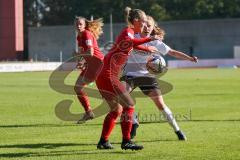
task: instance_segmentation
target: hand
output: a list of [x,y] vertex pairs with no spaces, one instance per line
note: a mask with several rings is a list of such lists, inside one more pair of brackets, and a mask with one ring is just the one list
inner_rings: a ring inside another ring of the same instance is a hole
[[198,62],[198,58],[196,56],[192,56],[190,61],[197,63]]
[[76,68],[80,70],[84,70],[86,67],[87,63],[85,59],[83,58],[81,58],[77,60],[77,63]]
[[148,50],[149,49],[151,53],[157,52],[158,50],[156,47],[152,46],[148,46]]
[[163,36],[157,35],[153,35],[155,36],[151,36],[151,40],[157,40],[162,41],[163,40]]
[[93,56],[94,52],[93,48],[89,48],[88,50],[83,53],[84,54],[88,55],[89,56]]

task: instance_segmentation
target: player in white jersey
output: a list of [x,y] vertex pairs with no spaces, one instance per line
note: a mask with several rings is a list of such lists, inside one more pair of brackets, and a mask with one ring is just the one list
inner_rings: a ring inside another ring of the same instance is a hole
[[[174,116],[169,108],[165,103],[161,94],[160,88],[159,88],[157,79],[156,79],[155,75],[149,73],[146,67],[147,60],[149,57],[149,53],[145,53],[142,51],[134,50],[135,54],[131,54],[125,67],[124,66],[123,76],[121,79],[123,84],[125,85],[129,92],[133,91],[137,86],[141,89],[143,93],[151,98],[158,108],[166,118],[166,119],[178,137],[179,140],[185,140],[187,139],[183,132],[180,129],[174,117]],[[157,40],[143,44],[146,46],[155,46],[158,50],[159,54],[163,55],[169,55],[181,59],[188,60],[196,63],[199,59],[195,56],[191,57],[186,54],[179,51],[174,50],[161,41]],[[134,36],[139,37],[144,37],[149,36],[153,34],[158,34],[164,37],[164,31],[158,27],[152,17],[148,16],[148,21],[143,33],[137,34]],[[131,138],[134,138],[136,134],[136,130],[139,125],[138,120],[136,114],[134,115],[132,130],[131,134]]]

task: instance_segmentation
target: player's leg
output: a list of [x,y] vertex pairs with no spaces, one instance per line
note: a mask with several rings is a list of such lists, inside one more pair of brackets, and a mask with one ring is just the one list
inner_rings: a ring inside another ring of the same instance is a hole
[[[123,85],[126,89],[128,93],[130,93],[134,90],[135,86],[130,84],[134,84],[134,78],[128,77],[129,76],[125,76],[121,77],[121,79],[123,81],[121,81]],[[132,140],[136,135],[136,131],[139,126],[139,124],[137,114],[138,113],[134,112],[132,122],[132,128],[130,134]]]
[[[135,150],[139,150],[143,149],[143,146],[141,145],[135,144],[135,143],[131,141],[131,132],[133,119],[134,107],[134,102],[129,93],[124,89],[122,90],[122,94],[119,94],[118,99],[119,99],[119,103],[122,105],[123,109],[121,117],[121,126],[123,139],[122,140],[121,148],[126,150],[128,149]],[[119,88],[120,90],[125,86],[120,86]]]
[[[116,120],[119,114],[120,109],[119,111],[120,106],[122,106],[121,126],[122,131],[123,139],[121,147],[123,149],[127,149],[138,150],[144,148],[141,146],[137,145],[130,140],[130,133],[132,125],[132,117],[134,110],[134,102],[125,88],[118,79],[112,79],[110,83],[113,88],[109,86],[110,85],[106,86],[104,78],[100,77],[102,78],[97,79],[96,83],[99,90],[102,96],[106,99],[111,110],[106,117],[104,121],[102,133],[101,138],[98,144],[97,148],[102,149],[111,149],[112,147],[108,145],[103,145],[108,143],[109,145],[108,138],[112,130],[115,125]],[[104,91],[104,89],[108,90],[109,92]]]
[[131,135],[131,139],[135,139],[134,138],[137,134],[137,128],[139,127],[139,123],[138,116],[136,112],[135,111],[133,117],[132,128],[130,134]]
[[92,82],[87,80],[82,76],[80,75],[77,80],[75,84],[75,85],[74,89],[77,95],[77,97],[79,101],[82,105],[85,111],[85,112],[84,116],[80,119],[79,119],[77,123],[81,123],[90,119],[93,119],[94,117],[94,113],[93,113],[91,108],[90,105],[89,99],[86,92],[83,90],[84,86],[85,86],[90,83]]
[[[92,58],[91,61],[89,61],[85,69],[86,70],[83,70],[77,80],[74,88],[80,102],[84,108],[85,112],[84,116],[79,120],[78,119],[78,123],[82,123],[83,122],[94,118],[94,114],[92,111],[87,93],[83,90],[84,86],[88,85],[90,83],[94,82],[99,74],[103,66],[103,64],[102,60],[96,58]],[[93,66],[95,67],[90,67]]]
[[147,95],[151,98],[158,108],[163,114],[166,118],[171,127],[173,128],[179,139],[180,140],[187,140],[186,136],[184,134],[180,129],[177,123],[173,114],[169,108],[165,103],[162,95],[161,94],[159,89],[155,88],[156,89],[151,89]]
[[101,136],[101,137],[98,143],[97,148],[100,149],[113,149],[113,147],[109,141],[109,137],[112,131],[115,126],[117,119],[121,114],[122,110],[122,106],[118,103],[117,102],[117,101],[113,99],[114,100],[108,100],[107,102],[110,108],[110,111],[107,115],[104,120]]

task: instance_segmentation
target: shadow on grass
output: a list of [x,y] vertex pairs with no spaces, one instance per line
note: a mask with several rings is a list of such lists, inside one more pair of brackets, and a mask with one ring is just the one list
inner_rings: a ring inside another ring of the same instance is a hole
[[[0,125],[0,128],[20,128],[35,127],[39,128],[44,127],[76,127],[84,125],[89,126],[100,126],[103,124],[101,123],[87,123],[77,124],[71,123],[73,124],[32,124],[26,125],[28,124],[18,125],[17,124],[11,125]],[[179,122],[236,122],[240,121],[240,119],[227,119],[223,120],[219,119],[216,120],[212,119],[207,119],[203,120],[199,119],[194,119],[189,120],[176,120]],[[166,123],[166,121],[140,121],[140,124],[145,124],[162,123]],[[117,124],[119,124],[118,122]]]
[[[132,140],[138,144],[139,143],[148,143],[163,142],[175,142],[180,140],[174,139],[155,139],[153,140],[136,140],[136,141],[134,140]],[[115,144],[121,145],[120,144],[122,143],[118,142],[112,142],[110,143],[114,145]]]
[[61,147],[76,146],[88,146],[95,145],[96,147],[96,144],[82,143],[39,143],[37,144],[22,144],[6,145],[0,145],[0,148],[23,148],[36,149],[40,148],[51,149],[55,149]]
[[59,151],[41,152],[32,152],[14,153],[6,153],[0,154],[0,158],[14,158],[27,157],[31,158],[32,157],[44,157],[59,156],[63,156],[70,155],[68,156],[81,155],[98,155],[115,154],[134,154],[137,152],[133,151],[130,152],[128,151],[106,150],[100,150],[95,149],[91,150],[75,150],[63,151]]
[[179,142],[179,140],[177,139],[157,139],[155,140],[146,140],[136,141],[139,143],[149,143],[162,142]]
[[[82,146],[94,146],[94,147],[98,144],[94,143],[38,143],[36,144],[18,144],[4,145],[0,145],[0,148],[15,148],[32,149],[54,149],[62,147],[67,147],[80,146],[84,147]],[[150,140],[136,141],[142,143],[147,142],[145,143],[152,142],[157,142],[176,141],[178,140],[168,139],[161,139],[157,140]],[[112,144],[116,144],[120,145],[122,143],[118,142],[111,142]]]
[[[232,119],[220,120],[216,120],[212,119],[214,120],[208,119],[203,120],[199,119],[193,119],[189,120],[176,120],[179,122],[239,122],[240,120],[240,119]],[[168,121],[143,121],[145,122],[140,122],[140,124],[145,124],[160,123],[165,123]]]
[[[34,157],[51,156],[55,156],[74,155],[95,154],[132,154],[136,153],[135,151],[127,152],[129,151],[114,150],[116,149],[110,150],[99,150],[95,149],[95,148],[97,144],[84,143],[40,143],[38,144],[24,144],[4,145],[0,145],[0,148],[16,148],[35,149],[56,149],[61,147],[65,147],[82,146],[94,146],[94,149],[90,150],[91,149],[80,150],[60,151],[54,151],[52,150],[44,152],[32,152],[12,153],[2,153],[0,154],[0,158],[8,158],[27,157]],[[165,142],[177,141],[179,140],[167,139],[158,139],[156,140],[149,140],[137,141],[140,143],[146,143]],[[118,142],[114,142],[111,144],[116,144],[120,145],[122,143]]]
[[19,124],[7,125],[0,125],[0,128],[20,128],[35,127],[39,127],[37,128],[46,127],[75,127],[83,125],[97,126],[102,125],[102,123],[96,124],[86,124],[88,123],[77,124],[71,123],[73,124],[25,124],[17,125]]

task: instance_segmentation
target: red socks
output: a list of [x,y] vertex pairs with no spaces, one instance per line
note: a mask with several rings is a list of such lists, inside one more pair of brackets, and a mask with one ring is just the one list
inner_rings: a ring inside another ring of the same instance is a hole
[[133,106],[129,107],[124,107],[123,110],[121,117],[121,125],[123,140],[125,141],[129,141],[131,136],[130,135],[131,130],[132,126],[132,120],[133,116],[134,108]]
[[111,132],[115,125],[116,121],[118,117],[121,113],[117,112],[116,112],[112,111],[114,112],[109,112],[107,116],[106,116],[104,121],[102,133],[101,138],[105,140],[106,141],[107,141],[111,133]]
[[77,96],[80,102],[84,108],[85,112],[89,111],[90,109],[91,111],[90,104],[87,94],[82,90],[80,92],[79,90],[77,94],[79,94]]
[[[128,141],[130,140],[130,134],[132,126],[132,121],[134,109],[133,107],[126,107],[122,109],[124,110],[123,111],[121,117],[121,124],[123,140]],[[101,138],[107,141],[115,125],[116,121],[118,117],[121,113],[117,112],[109,112],[107,116],[106,116],[104,121],[102,133]]]

